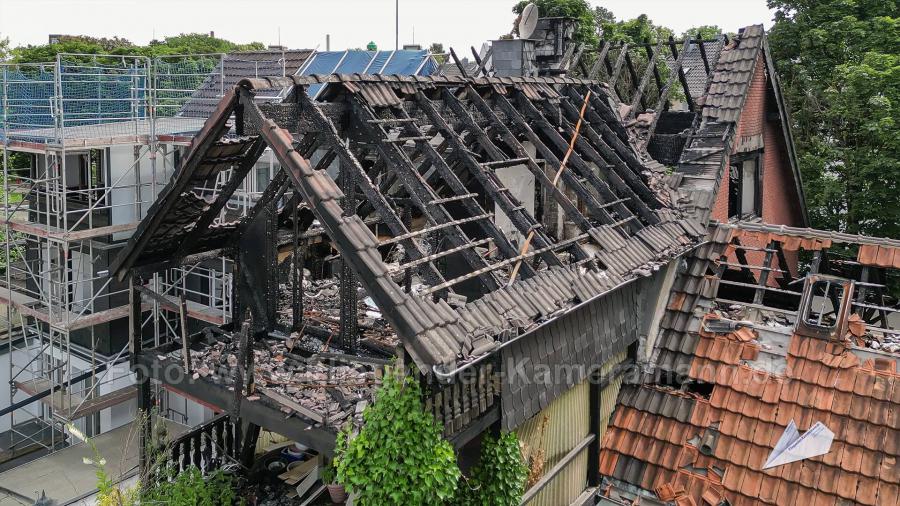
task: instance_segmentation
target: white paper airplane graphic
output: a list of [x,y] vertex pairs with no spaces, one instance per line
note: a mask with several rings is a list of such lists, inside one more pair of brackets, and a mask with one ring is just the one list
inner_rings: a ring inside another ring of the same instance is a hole
[[835,434],[820,422],[815,423],[808,431],[801,435],[792,419],[762,468],[766,469],[829,453]]

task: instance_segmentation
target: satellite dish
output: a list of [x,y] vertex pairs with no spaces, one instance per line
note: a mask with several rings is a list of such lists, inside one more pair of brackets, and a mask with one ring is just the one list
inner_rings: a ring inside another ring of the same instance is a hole
[[539,11],[537,6],[533,3],[530,3],[523,9],[518,26],[519,37],[525,39],[530,38],[536,29],[539,16]]

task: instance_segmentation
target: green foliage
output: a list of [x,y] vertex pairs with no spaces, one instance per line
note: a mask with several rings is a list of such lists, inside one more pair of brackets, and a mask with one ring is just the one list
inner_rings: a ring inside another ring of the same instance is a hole
[[5,61],[9,56],[9,41],[8,37],[4,37],[0,36],[0,62]]
[[795,137],[812,226],[855,233],[895,237],[900,236],[900,139],[897,128],[900,105],[900,22],[897,18],[897,6],[894,0],[768,0],[769,7],[776,9],[776,22],[770,33],[770,45],[793,116]]
[[218,53],[249,50],[261,50],[266,48],[262,43],[256,42],[241,44],[203,34],[194,33],[168,37],[162,41],[154,41],[146,46],[135,45],[126,39],[115,38],[111,39],[101,39],[85,36],[66,36],[56,44],[30,45],[12,49],[12,60],[19,63],[33,63],[54,61],[58,53],[97,54],[105,54],[129,56],[153,56],[191,54]]
[[460,497],[458,503],[464,506],[515,506],[520,503],[524,490],[528,470],[522,455],[518,438],[515,433],[502,433],[498,439],[488,436],[483,439],[480,462],[474,469],[468,483],[460,486]]
[[599,43],[599,39],[594,18],[594,14],[589,3],[585,0],[520,0],[513,8],[514,14],[520,14],[529,3],[534,3],[538,8],[541,17],[568,17],[576,19],[578,23],[574,38],[576,42],[583,43],[588,47],[596,47]]
[[350,438],[346,430],[339,434],[336,453],[338,482],[359,496],[357,504],[362,506],[392,504],[401,504],[409,506],[441,504],[453,499],[460,474],[452,446],[441,437],[441,430],[430,412],[426,412],[421,401],[421,390],[416,379],[396,368],[385,374],[384,382],[377,392],[375,402],[366,409],[363,416],[365,423],[357,436]]
[[193,466],[177,474],[172,481],[163,481],[141,492],[141,504],[163,504],[169,506],[228,506],[244,504],[243,499],[236,496],[234,481],[232,477],[218,470],[205,477],[197,467]]
[[619,42],[638,43],[642,43],[650,41],[666,40],[675,33],[669,28],[655,24],[646,14],[642,14],[630,20],[616,21],[615,18],[604,20],[600,26],[604,40]]
[[699,32],[703,40],[715,40],[722,32],[721,28],[716,25],[702,25],[691,28],[683,32],[680,37],[682,40],[689,37],[692,38],[696,38]]

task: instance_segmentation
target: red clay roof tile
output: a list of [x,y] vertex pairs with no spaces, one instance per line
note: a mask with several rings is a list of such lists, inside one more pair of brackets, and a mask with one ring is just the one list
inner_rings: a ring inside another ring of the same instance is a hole
[[858,252],[858,262],[864,265],[873,265],[876,263],[879,251],[878,245],[866,244],[864,245],[860,245]]
[[864,369],[858,369],[856,372],[856,382],[853,386],[853,393],[866,397],[870,397],[875,389],[875,373]]
[[810,339],[810,340],[806,356],[808,360],[819,362],[823,359],[826,352],[827,342],[819,339]]
[[819,387],[816,391],[816,396],[813,400],[813,405],[817,410],[824,411],[831,411],[835,395],[835,391],[831,388]]
[[752,341],[757,338],[757,333],[752,329],[748,327],[742,327],[731,334],[739,341],[744,342],[748,342]]
[[676,506],[696,506],[696,503],[692,497],[687,496],[676,497],[675,502]]
[[746,467],[748,462],[752,445],[748,443],[735,439],[732,445],[732,455],[730,459],[733,463],[741,466]]
[[690,445],[684,445],[681,453],[679,457],[679,467],[693,466],[696,461],[699,454],[698,449]]
[[657,487],[655,491],[660,500],[667,502],[674,500],[675,494],[672,483],[666,483]]
[[807,459],[802,461],[799,474],[797,478],[797,482],[804,486],[809,487],[816,488],[820,479],[820,475],[827,467],[819,463]]
[[783,382],[780,378],[770,376],[767,381],[762,395],[762,400],[767,403],[775,403],[779,400]]
[[875,385],[873,389],[873,397],[878,400],[883,401],[889,401],[891,397],[891,392],[894,382],[894,376],[882,375],[878,374],[876,377]]
[[783,481],[777,478],[771,476],[763,475],[759,495],[759,499],[770,504],[777,504],[777,499],[779,490]]
[[776,421],[776,415],[777,407],[778,406],[764,403],[760,406],[760,410],[758,414],[759,419],[763,421],[770,423]]
[[853,398],[853,394],[848,392],[834,391],[833,399],[831,409],[836,413],[840,415],[845,416],[849,414]]
[[900,483],[900,464],[898,464],[898,457],[894,455],[884,454],[882,460],[879,474],[879,478],[884,482],[895,483]]
[[815,405],[815,399],[819,388],[814,383],[812,384],[801,382],[798,394],[797,402],[800,406],[807,407],[811,407]]
[[720,433],[716,447],[714,451],[714,456],[725,462],[730,461],[733,443],[736,439]]
[[[818,466],[818,475],[814,486],[818,490],[830,494],[834,494],[837,489],[837,479],[840,472],[839,468],[828,466]],[[808,483],[801,482],[805,485]]]
[[786,427],[790,421],[794,419],[795,410],[800,408],[794,404],[783,402],[779,404],[775,423],[783,427]]
[[746,395],[733,391],[732,391],[727,400],[726,409],[732,412],[737,413],[741,413],[743,405],[746,399]]
[[758,421],[752,441],[755,445],[762,447],[769,447],[769,442],[771,437],[771,433],[780,431],[781,429],[773,424],[760,420]]
[[722,364],[715,364],[715,378],[713,382],[718,385],[728,386],[734,388],[736,373],[738,368],[732,365]]
[[608,476],[612,475],[616,465],[618,457],[618,454],[610,450],[602,450],[600,456],[599,472],[604,475]]
[[761,471],[764,464],[767,458],[770,453],[770,449],[766,447],[762,447],[754,445],[750,445],[750,453],[747,465],[749,468],[755,471]]
[[678,470],[679,457],[681,452],[681,447],[673,445],[666,445],[663,450],[660,457],[659,465],[667,469],[674,471]]
[[765,404],[753,397],[747,397],[744,402],[742,408],[742,414],[748,418],[757,419],[761,410],[765,407]]
[[848,473],[838,473],[837,495],[848,500],[852,500],[856,497],[858,481],[858,475],[855,473]]
[[851,406],[849,416],[858,420],[868,420],[870,409],[872,406],[873,400],[869,397],[865,397],[861,395],[854,395],[851,402]]
[[855,473],[859,471],[865,450],[863,448],[851,445],[845,445],[840,465],[841,469],[847,472]]
[[852,419],[847,419],[847,424],[843,434],[844,434],[843,439],[846,443],[858,446],[863,446],[865,439],[865,435],[868,424],[866,422]]
[[875,477],[879,476],[882,457],[882,454],[878,451],[863,451],[860,467],[860,473],[865,476]]
[[727,345],[727,341],[723,338],[717,337],[712,339],[707,350],[707,358],[708,358],[714,361],[723,361],[722,357],[725,352],[725,349]]
[[802,382],[797,380],[787,379],[784,384],[781,390],[781,399],[783,402],[796,403]]
[[759,344],[755,343],[747,343],[742,346],[741,360],[750,362],[758,360],[761,348]]
[[855,499],[856,502],[867,506],[876,506],[877,504],[878,480],[864,476],[857,476],[858,481]]
[[753,374],[747,393],[752,396],[759,399],[763,396],[769,375],[765,371],[753,370]]
[[760,488],[764,474],[758,472],[750,471],[745,471],[741,486],[741,494],[751,497],[758,497]]
[[744,473],[744,468],[737,466],[729,466],[729,467],[725,474],[723,481],[723,486],[728,490],[735,492],[740,491]]
[[709,356],[709,350],[714,340],[710,338],[705,337],[701,337],[695,349],[695,356],[705,358]]
[[835,384],[835,388],[839,391],[844,392],[852,392],[856,381],[857,370],[853,368],[842,368],[838,373]]
[[710,397],[710,405],[715,408],[724,408],[728,396],[731,391],[729,388],[721,386],[714,387]]
[[839,467],[843,457],[844,443],[836,440],[832,444],[830,450],[822,456],[822,463],[825,465],[835,467],[835,466]]
[[800,349],[804,340],[805,339],[795,335],[791,338],[788,353],[791,356],[800,356],[801,351]]
[[653,487],[657,474],[659,467],[649,464],[647,464],[645,468],[644,473],[641,479],[640,487],[644,489],[651,490]]
[[812,488],[802,486],[798,486],[797,491],[797,500],[794,504],[801,505],[805,505],[812,506],[815,501],[816,495],[816,491]]
[[697,427],[704,427],[709,424],[708,417],[710,413],[710,406],[708,401],[701,400],[697,400],[694,405],[694,408],[691,414],[690,423]]
[[896,367],[894,359],[876,358],[874,361],[874,367],[875,371],[886,374],[896,374]]
[[800,504],[797,500],[798,494],[801,487],[795,483],[782,480],[778,489],[776,503],[781,505],[796,504]]
[[740,414],[729,412],[731,411],[726,411],[723,416],[719,429],[721,433],[731,436],[736,436],[738,431],[738,427],[742,417]]
[[900,504],[900,484],[881,481],[879,484],[877,498],[878,504],[887,505],[893,505]]
[[873,425],[888,426],[891,424],[891,416],[898,417],[898,410],[894,409],[892,414],[892,408],[891,403],[879,401],[871,401],[871,404],[868,418]]
[[722,496],[721,492],[712,487],[708,487],[703,493],[701,497],[704,505],[711,506],[718,506],[722,500]]
[[814,499],[811,504],[811,506],[832,506],[836,504],[838,499],[836,496],[819,492],[817,492]]
[[800,482],[801,475],[804,471],[804,461],[797,461],[779,467],[782,471],[782,478],[788,482]]
[[[735,436],[744,441],[751,442],[756,429],[757,421],[755,418],[745,414],[744,416],[740,417]],[[749,404],[753,401],[749,401],[745,405]]]
[[723,356],[721,360],[730,365],[740,365],[743,348],[742,343],[734,341],[727,341]]

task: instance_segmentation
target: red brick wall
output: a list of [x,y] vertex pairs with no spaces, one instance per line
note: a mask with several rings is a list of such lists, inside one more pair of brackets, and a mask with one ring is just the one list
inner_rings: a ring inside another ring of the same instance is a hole
[[[758,60],[747,99],[736,131],[734,144],[737,149],[742,137],[748,137],[762,134],[764,143],[761,192],[762,218],[766,223],[802,226],[799,198],[794,185],[793,175],[781,125],[777,122],[766,121],[767,99],[767,79],[765,63],[761,54]],[[729,175],[730,167],[726,167],[713,210],[712,218],[724,222],[728,220]],[[752,264],[760,265],[763,261],[763,254],[759,252],[748,252],[748,261]],[[792,270],[796,269],[796,252],[785,252]],[[775,104],[768,104],[770,109],[776,109]],[[767,245],[746,244],[763,247]]]
[[[762,167],[762,218],[766,223],[802,226],[802,220],[797,193],[781,127],[777,122],[766,122],[767,80],[764,58],[760,55],[747,99],[738,125],[734,143],[736,149],[741,138],[762,134],[765,146]],[[713,218],[723,222],[728,221],[729,167],[726,168],[713,210]]]

